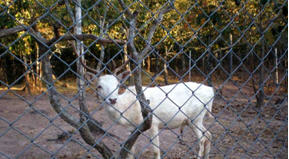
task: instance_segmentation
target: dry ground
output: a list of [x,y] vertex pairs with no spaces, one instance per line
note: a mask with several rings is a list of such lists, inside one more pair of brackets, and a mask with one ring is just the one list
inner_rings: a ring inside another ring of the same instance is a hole
[[[217,97],[214,102],[213,111],[215,119],[206,119],[206,126],[213,135],[210,157],[213,158],[287,158],[288,149],[288,127],[287,96],[280,93],[272,98],[266,100],[267,105],[260,109],[254,108],[254,97],[251,102],[247,100],[252,96],[251,89],[246,86],[240,90],[242,93],[237,93],[239,89],[232,84],[228,84],[224,88],[222,93],[223,97]],[[85,158],[101,158],[99,154],[82,140],[77,131],[60,119],[58,115],[51,108],[47,95],[24,96],[20,91],[13,91],[21,96],[19,98],[10,91],[0,98],[0,158],[12,158],[29,159],[48,158],[52,157],[72,159]],[[180,144],[177,137],[179,133],[179,129],[160,131],[160,146],[163,152],[163,158],[194,158],[198,147],[196,138],[192,130],[187,127],[184,134],[185,145]],[[116,153],[119,149],[119,143],[125,140],[129,132],[124,128],[113,123],[107,116],[105,110],[95,111],[94,116],[97,120],[103,123],[103,127],[111,133],[120,137],[120,139],[95,135],[97,139],[102,140]],[[146,133],[139,138],[137,142],[137,151],[140,158],[152,158],[151,147]],[[90,94],[87,99],[87,103],[91,111],[97,110],[94,97]],[[64,131],[72,133],[72,137],[68,139],[64,137],[63,139],[55,140]],[[69,110],[72,114],[77,115],[76,110],[70,107]],[[65,93],[66,98],[73,98],[72,93]],[[74,99],[72,103],[77,105],[77,99]],[[65,106],[68,102],[62,101]],[[0,91],[0,96],[1,94],[6,91]],[[282,99],[286,100],[282,103]]]

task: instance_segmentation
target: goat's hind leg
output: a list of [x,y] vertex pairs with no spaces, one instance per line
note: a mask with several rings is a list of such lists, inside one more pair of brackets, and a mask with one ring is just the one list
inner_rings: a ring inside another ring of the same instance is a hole
[[202,122],[197,122],[195,123],[190,123],[189,126],[193,129],[197,136],[199,143],[199,150],[197,158],[199,159],[201,158],[208,159],[209,157],[210,148],[211,140],[211,134],[204,126]]
[[184,145],[185,145],[185,143],[183,139],[184,134],[183,136],[184,127],[188,125],[188,120],[184,120],[181,125],[180,128],[180,135],[178,136],[179,142],[179,144]]
[[160,159],[161,157],[160,147],[158,146],[160,146],[159,139],[159,130],[158,126],[154,125],[153,124],[150,130],[150,136],[152,143],[153,147],[154,157],[156,159]]

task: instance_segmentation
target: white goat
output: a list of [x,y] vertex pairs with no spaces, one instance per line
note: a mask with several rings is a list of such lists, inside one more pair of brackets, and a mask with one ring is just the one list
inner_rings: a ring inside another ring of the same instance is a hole
[[[213,99],[214,97],[214,92],[213,88],[205,85],[193,82],[186,82],[182,83],[158,87],[143,87],[145,97],[149,100],[150,106],[153,111],[152,125],[150,129],[155,158],[160,159],[161,157],[159,146],[159,138],[158,133],[160,128],[171,129],[181,127],[181,129],[186,125],[191,127],[197,135],[199,142],[199,147],[198,158],[209,158],[211,136],[210,132],[204,127],[203,122],[204,117],[207,112],[212,110]],[[104,75],[99,77],[96,81],[96,86],[99,94],[107,104],[105,108],[112,120],[132,130],[138,125],[142,123],[143,121],[140,104],[136,98],[135,86],[131,86],[122,93],[121,94],[119,88],[121,83],[118,81],[123,79],[130,73],[126,71],[118,75],[117,77],[113,75]],[[133,158],[132,154],[134,154],[134,146],[131,151],[132,151],[129,157]]]

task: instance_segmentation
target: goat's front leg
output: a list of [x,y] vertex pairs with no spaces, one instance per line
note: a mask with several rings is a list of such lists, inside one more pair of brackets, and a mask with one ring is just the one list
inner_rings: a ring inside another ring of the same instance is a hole
[[211,142],[211,134],[204,126],[202,122],[201,120],[201,122],[191,123],[189,125],[194,131],[196,134],[198,138],[199,142],[199,152],[197,158],[199,159],[203,158],[205,159],[209,159],[210,146]]
[[159,130],[158,126],[153,124],[150,130],[151,132],[150,131],[150,136],[153,146],[153,150],[155,159],[160,159],[161,157],[159,145],[159,138],[158,134]]

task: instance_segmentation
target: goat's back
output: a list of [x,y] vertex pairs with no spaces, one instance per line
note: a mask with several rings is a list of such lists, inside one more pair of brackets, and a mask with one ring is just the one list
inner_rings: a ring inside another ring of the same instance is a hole
[[[168,128],[175,128],[180,126],[184,120],[188,119],[192,120],[196,118],[202,119],[207,111],[206,110],[205,105],[209,111],[212,106],[212,101],[214,97],[214,92],[213,88],[205,85],[193,82],[184,82],[186,83],[181,83],[169,85],[158,87],[143,87],[144,94],[149,101],[154,114],[153,121],[159,123],[160,127],[165,126],[162,124],[167,123]],[[120,112],[124,112],[125,120],[120,122],[126,126],[127,120],[135,124],[141,124],[142,120],[140,105],[136,98],[136,93],[134,86],[130,86],[124,94],[120,96],[116,105],[115,105]]]
[[153,110],[153,112],[160,123],[167,123],[169,127],[178,127],[182,121],[188,118],[192,120],[196,118],[203,118],[205,114],[207,109],[211,111],[212,103],[214,96],[214,92],[213,88],[205,85],[193,82],[188,82],[184,83],[180,83],[160,87],[156,87],[144,88],[144,92],[146,97],[150,100],[150,105]]

